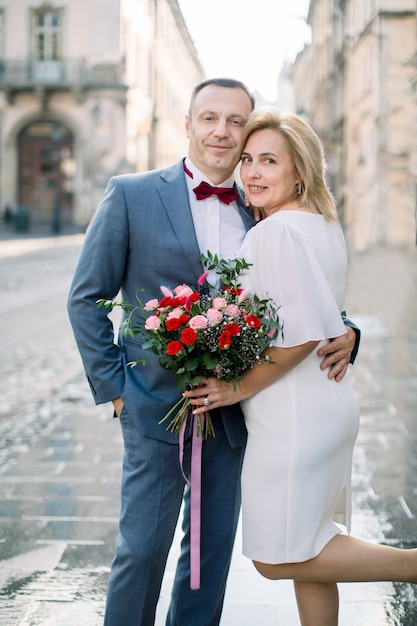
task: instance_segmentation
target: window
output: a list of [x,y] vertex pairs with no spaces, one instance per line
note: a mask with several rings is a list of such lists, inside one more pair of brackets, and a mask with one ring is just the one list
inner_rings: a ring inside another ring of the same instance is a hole
[[32,27],[32,56],[35,60],[46,61],[51,60],[56,61],[62,59],[62,14],[60,10],[54,9],[46,9],[42,10],[33,10],[31,23]]

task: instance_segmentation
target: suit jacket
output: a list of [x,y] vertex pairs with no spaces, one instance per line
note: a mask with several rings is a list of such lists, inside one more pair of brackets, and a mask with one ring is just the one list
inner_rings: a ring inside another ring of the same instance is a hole
[[[160,285],[172,288],[183,283],[195,285],[203,270],[184,178],[183,160],[166,169],[115,177],[110,180],[104,196],[87,230],[85,241],[74,276],[68,300],[68,311],[87,377],[97,404],[107,402],[121,396],[127,411],[143,435],[174,443],[178,443],[178,437],[157,423],[180,398],[173,375],[159,366],[157,357],[148,350],[142,350],[140,337],[126,338],[119,334],[118,345],[114,344],[113,326],[104,308],[97,309],[96,301],[101,298],[113,299],[121,290],[121,299],[134,303],[137,289],[144,289],[139,296],[143,302],[161,296]],[[221,415],[230,444],[234,447],[245,445],[246,431],[239,404],[221,409]],[[237,202],[246,230],[255,224],[241,197]],[[139,359],[145,359],[147,364],[129,368],[126,363]]]

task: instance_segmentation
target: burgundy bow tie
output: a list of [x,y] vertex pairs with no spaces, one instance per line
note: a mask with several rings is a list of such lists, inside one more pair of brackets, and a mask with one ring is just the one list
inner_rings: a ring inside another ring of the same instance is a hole
[[230,188],[222,187],[215,187],[211,185],[205,181],[203,181],[197,186],[193,190],[196,195],[197,200],[204,199],[212,195],[217,195],[222,202],[229,204],[235,200],[240,196],[237,191],[234,187]]

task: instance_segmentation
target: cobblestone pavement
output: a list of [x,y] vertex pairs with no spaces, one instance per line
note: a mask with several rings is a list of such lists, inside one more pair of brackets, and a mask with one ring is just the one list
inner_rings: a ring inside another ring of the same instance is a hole
[[[112,419],[109,407],[94,407],[68,326],[56,322],[58,337],[49,329],[50,344],[41,327],[43,342],[33,334],[26,348],[2,350],[4,370],[0,371],[7,407],[0,410],[0,625],[13,626],[101,626],[106,584],[114,547],[118,515],[122,444],[118,424]],[[350,374],[361,404],[361,427],[354,459],[354,499],[353,534],[373,540],[408,547],[417,546],[417,424],[416,420],[417,354],[417,259],[414,251],[378,249],[351,257],[347,306],[350,315],[364,331],[360,354]],[[60,237],[34,241],[31,237],[14,242],[0,240],[0,288],[7,283],[8,303],[25,293],[24,308],[37,290],[49,291],[47,274],[55,285],[54,299],[64,307],[67,280],[82,241]],[[238,533],[221,626],[295,626],[299,624],[291,583],[265,581],[240,554],[240,537]],[[409,626],[417,624],[417,600],[414,586],[385,583],[341,585],[341,626]],[[48,264],[46,249],[61,248],[62,264],[36,281],[31,291],[29,278],[23,288],[13,282],[19,274],[19,264]],[[169,560],[156,625],[163,626],[179,543],[178,532]],[[62,274],[61,289],[56,289],[56,273]],[[3,326],[0,343],[9,341]],[[64,351],[67,364],[59,357]]]
[[65,301],[73,271],[83,238],[80,234],[69,237],[47,238],[18,239],[0,240],[0,285],[2,297],[0,303],[0,349],[3,357],[0,361],[0,379],[2,387],[2,401],[0,405],[0,421],[13,419],[24,410],[24,406],[34,405],[80,372],[80,360],[76,351],[65,308]]

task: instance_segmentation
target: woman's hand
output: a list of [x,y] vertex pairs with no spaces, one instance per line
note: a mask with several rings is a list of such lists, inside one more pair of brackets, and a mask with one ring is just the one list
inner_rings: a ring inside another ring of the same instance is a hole
[[229,382],[215,378],[205,379],[196,387],[184,393],[183,396],[190,399],[191,404],[194,406],[193,414],[201,414],[208,410],[237,403],[244,399],[238,382]]
[[257,222],[261,221],[265,216],[263,209],[263,208],[259,207],[255,207],[251,206],[251,203],[248,196],[245,193],[245,200],[244,198],[245,205],[247,208],[252,210],[254,220]]

